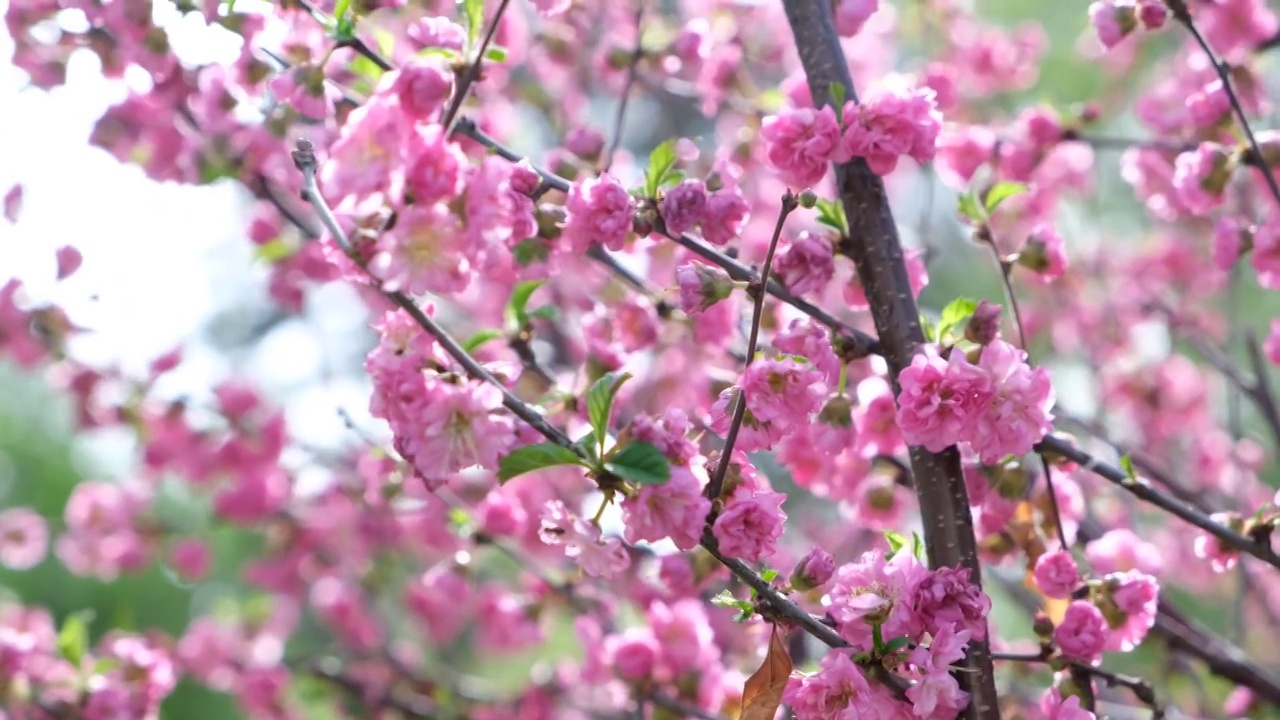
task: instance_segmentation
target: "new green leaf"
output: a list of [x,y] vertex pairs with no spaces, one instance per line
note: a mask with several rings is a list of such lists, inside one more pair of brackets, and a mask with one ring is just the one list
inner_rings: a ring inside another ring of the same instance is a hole
[[976,195],[971,191],[958,197],[958,205],[957,210],[960,215],[968,219],[975,224],[981,224],[985,222],[986,218],[986,214]]
[[460,0],[463,6],[463,14],[468,31],[468,47],[474,47],[479,37],[483,27],[484,21],[484,4],[483,0]]
[[89,625],[96,614],[91,610],[82,610],[68,616],[59,632],[57,639],[57,646],[60,655],[71,664],[78,666],[89,646]]
[[986,194],[984,201],[985,210],[989,214],[995,211],[998,206],[1009,198],[1023,193],[1027,191],[1027,186],[1023,184],[1014,182],[1003,181],[994,185]]
[[587,397],[587,408],[589,421],[599,445],[599,453],[603,454],[613,402],[621,385],[632,377],[629,373],[608,373],[595,382],[588,392]]
[[649,166],[646,172],[645,192],[647,198],[655,198],[659,189],[676,162],[676,140],[669,140],[657,146],[651,153],[649,159]]
[[890,556],[894,555],[909,543],[908,539],[900,533],[893,531],[883,531],[883,535],[887,541],[890,547]]
[[937,327],[937,337],[939,341],[944,340],[947,333],[956,327],[965,324],[976,310],[979,302],[970,298],[961,297],[954,300],[943,308]]
[[847,95],[847,90],[842,83],[830,83],[830,95],[833,108],[839,117],[844,106]]
[[629,444],[616,453],[604,466],[605,470],[618,477],[643,485],[657,485],[667,482],[670,478],[670,467],[668,459],[651,443],[637,441]]
[[521,329],[528,320],[526,308],[531,296],[546,282],[543,280],[520,281],[515,285],[505,311],[504,316],[507,327],[510,332],[515,332]]
[[502,458],[499,464],[498,478],[501,483],[520,475],[550,467],[568,465],[582,465],[582,459],[571,450],[552,443],[543,443],[519,448]]
[[504,333],[495,329],[487,329],[476,332],[463,343],[463,347],[469,354],[491,341],[502,337]]

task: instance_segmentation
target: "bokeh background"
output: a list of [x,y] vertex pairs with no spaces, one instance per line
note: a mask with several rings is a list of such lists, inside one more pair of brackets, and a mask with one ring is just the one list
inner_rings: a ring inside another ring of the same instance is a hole
[[[246,377],[286,411],[289,425],[300,440],[316,448],[338,449],[355,443],[338,410],[365,426],[375,426],[366,409],[370,387],[360,367],[373,339],[362,305],[354,293],[338,283],[313,290],[300,317],[283,313],[270,302],[266,288],[267,270],[244,235],[251,196],[231,179],[197,187],[155,182],[87,143],[91,128],[107,107],[125,97],[126,85],[102,80],[93,57],[84,50],[72,59],[67,84],[49,93],[25,87],[26,75],[9,64],[13,41],[0,30],[0,192],[21,182],[25,201],[17,224],[0,223],[0,285],[11,276],[21,278],[32,302],[58,302],[87,333],[74,346],[77,356],[118,364],[139,375],[153,357],[181,345],[183,366],[163,380],[162,393],[200,403],[223,378]],[[132,448],[128,437],[109,433],[74,438],[68,404],[41,379],[0,362],[0,506],[30,505],[48,517],[55,533],[70,489],[82,479],[116,477],[128,472]],[[237,530],[208,530],[219,563],[197,593],[162,566],[106,583],[71,576],[51,558],[27,573],[0,571],[0,594],[50,609],[60,620],[77,611],[92,610],[95,636],[110,627],[157,628],[179,635],[190,617],[223,603],[250,601],[236,575],[242,560],[256,553],[260,540]],[[986,18],[999,24],[1039,23],[1048,35],[1048,49],[1037,86],[1004,100],[1012,109],[1037,100],[1062,108],[1135,85],[1161,62],[1158,46],[1124,77],[1082,60],[1078,49],[1088,44],[1086,3],[983,0],[976,4]],[[912,244],[931,246],[930,279],[921,304],[935,311],[957,295],[1001,300],[1001,288],[987,253],[971,244],[954,218],[955,194],[930,179],[919,179],[897,209]],[[1140,238],[1146,220],[1132,192],[1118,177],[1114,154],[1099,150],[1099,191],[1086,203],[1067,207],[1059,226],[1070,247],[1119,245]],[[186,63],[214,62],[235,52],[235,38],[182,19],[162,0],[156,0],[156,14],[167,19],[175,47]],[[664,121],[676,112],[650,95],[634,98],[625,145],[640,155],[668,136]],[[165,704],[164,717],[179,720],[239,718],[230,699],[186,683]],[[1265,335],[1268,320],[1280,314],[1278,296],[1261,292],[1248,281],[1233,302],[1237,323]],[[1087,377],[1055,368],[1060,401],[1075,412],[1087,413]],[[1249,631],[1235,623],[1230,606],[1205,603],[1195,609],[1207,624],[1230,637]],[[68,281],[55,282],[54,250],[69,243],[82,250],[84,266]],[[303,683],[298,687],[299,703],[317,720],[331,716],[329,691]],[[1026,636],[1027,620],[1007,598],[997,597],[997,624],[1003,633]],[[205,510],[178,494],[165,500],[173,521],[201,528]],[[512,658],[509,668],[486,668],[498,682],[523,676],[533,658]],[[299,632],[289,654],[324,646],[322,631]],[[1115,663],[1118,670],[1150,668],[1148,653],[1138,652]],[[1107,129],[1110,135],[1142,135],[1136,124],[1123,118]],[[615,98],[599,99],[602,127],[612,115]],[[1245,412],[1244,431],[1258,433],[1257,421]],[[1153,335],[1153,352],[1171,341]],[[531,137],[525,149],[536,152],[540,140]]]

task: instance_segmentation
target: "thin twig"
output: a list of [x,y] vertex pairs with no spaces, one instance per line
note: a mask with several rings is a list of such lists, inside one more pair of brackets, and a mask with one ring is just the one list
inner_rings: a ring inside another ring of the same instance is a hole
[[[755,356],[767,293],[763,289],[768,282],[772,264],[780,237],[787,218],[798,206],[798,199],[789,189],[782,197],[780,210],[761,271],[760,283],[747,289],[754,297],[754,306],[744,366],[744,376]],[[731,462],[732,452],[745,417],[747,406],[745,385],[743,381],[738,389],[731,421],[715,474],[708,484],[707,495],[713,502],[712,515],[716,512],[715,503],[719,500],[727,470]]]
[[644,57],[644,50],[642,44],[642,24],[648,0],[637,0],[637,8],[634,21],[636,36],[635,44],[628,63],[626,80],[620,97],[610,144],[603,157],[601,172],[606,172],[610,169],[614,156],[622,141],[625,117],[630,95],[638,77],[639,64]]
[[445,129],[444,136],[448,137],[452,131],[455,122],[470,90],[479,78],[483,60],[506,10],[509,4],[509,0],[502,0],[489,24],[480,46],[476,51],[469,65],[459,81],[452,99],[443,117],[441,124]]
[[1258,144],[1241,103],[1234,89],[1227,64],[1217,56],[1195,24],[1185,0],[1165,0],[1166,5],[1174,16],[1187,30],[1210,62],[1223,85],[1223,89],[1246,137],[1253,155],[1257,161],[1255,165],[1262,173],[1273,198],[1280,204],[1280,187]]
[[[1156,699],[1151,685],[1143,679],[1118,673],[1076,661],[1065,661],[1065,665],[1073,670],[1101,679],[1110,687],[1121,686],[1131,691],[1137,699],[1153,711],[1152,720],[1161,720],[1166,717],[1166,711]],[[1049,663],[1054,660],[1053,656],[1044,652],[1036,653],[1013,653],[992,651],[993,660],[1029,663]]]

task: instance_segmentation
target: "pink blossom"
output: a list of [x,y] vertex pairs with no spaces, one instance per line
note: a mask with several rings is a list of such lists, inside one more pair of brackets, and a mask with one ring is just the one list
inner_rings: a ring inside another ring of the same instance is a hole
[[1259,284],[1269,290],[1280,291],[1280,214],[1273,212],[1256,228],[1254,235],[1251,261]]
[[677,268],[677,280],[679,287],[679,304],[682,311],[691,316],[700,314],[715,304],[731,295],[734,288],[733,282],[729,275],[719,268],[699,263],[688,263]]
[[1179,154],[1175,163],[1173,185],[1179,199],[1193,215],[1206,215],[1224,202],[1223,192],[1231,174],[1229,159],[1223,148],[1215,143],[1201,143],[1195,150]]
[[657,665],[657,673],[663,677],[679,678],[689,671],[702,672],[719,660],[720,652],[715,642],[715,635],[702,602],[695,598],[685,598],[669,604],[660,600],[651,603],[646,613],[646,619],[661,652]]
[[712,530],[719,544],[720,551],[729,556],[753,562],[772,556],[777,542],[783,532],[786,515],[780,508],[786,498],[784,494],[768,491],[754,492],[744,486],[737,490],[717,517]]
[[478,605],[475,609],[477,617],[483,618],[485,622],[475,623],[478,646],[486,652],[507,653],[526,649],[544,640],[545,632],[539,624],[539,615],[530,611],[531,600],[527,597],[515,594],[493,582],[481,591]]
[[986,406],[977,416],[976,423],[963,429],[962,436],[979,455],[983,463],[994,464],[1007,455],[1019,455],[1027,453],[1052,429],[1050,409],[1054,405],[1055,397],[1047,371],[1043,368],[1032,369],[1025,363],[1026,353],[998,338],[983,349],[979,367],[989,375],[993,392],[987,399]]
[[47,552],[49,540],[48,528],[44,518],[29,507],[17,507],[0,512],[0,566],[19,571],[33,568],[43,560]]
[[1091,4],[1088,10],[1090,19],[1103,46],[1108,49],[1112,48],[1137,27],[1137,14],[1134,0],[1101,0]]
[[1271,321],[1269,333],[1263,344],[1263,351],[1269,362],[1273,364],[1280,365],[1280,319],[1274,319]]
[[610,250],[619,251],[623,249],[632,230],[635,210],[634,201],[623,186],[610,175],[604,174],[599,177],[573,183],[565,206],[568,216],[563,229],[562,238],[574,252],[585,252],[594,245],[603,244]]
[[[786,427],[756,418],[749,401],[739,431],[736,448],[746,452],[764,449],[770,449],[786,435]],[[735,410],[735,404],[741,391],[739,387],[733,386],[722,391],[710,409],[711,427],[715,432],[727,435]]]
[[370,101],[351,112],[343,126],[339,138],[329,147],[328,160],[322,164],[319,172],[322,190],[331,203],[339,206],[344,198],[363,200],[376,193],[384,193],[391,197],[398,197],[403,190],[405,172],[401,153],[409,128],[394,96],[375,95]]
[[1080,582],[1080,575],[1074,559],[1067,550],[1057,550],[1041,555],[1034,566],[1034,576],[1036,584],[1047,597],[1062,599],[1068,598]]
[[688,467],[673,465],[669,482],[658,485],[647,485],[640,487],[635,496],[622,501],[626,531],[625,535],[628,542],[648,541],[656,542],[669,537],[680,550],[689,550],[697,546],[701,539],[701,529],[711,507],[710,501],[702,495],[702,489],[707,480],[705,471],[700,467]]
[[810,415],[819,410],[827,394],[827,389],[822,373],[811,365],[788,358],[760,360],[751,364],[744,373],[743,382],[748,405],[755,417],[764,422],[779,422],[785,424],[802,424],[808,421]]
[[842,365],[842,361],[836,356],[832,343],[830,331],[824,326],[811,318],[795,318],[785,329],[773,337],[773,347],[783,353],[803,357],[822,372],[829,386],[834,387],[838,384]]
[[773,269],[779,279],[794,295],[802,295],[808,293],[821,293],[831,280],[835,272],[834,252],[830,240],[820,235],[804,232],[785,242],[779,250],[774,260]]
[[700,225],[702,236],[709,243],[722,246],[738,238],[750,215],[750,206],[739,190],[725,188],[711,193],[708,199],[704,217]]
[[696,179],[685,179],[674,187],[666,191],[661,202],[661,214],[667,230],[671,235],[680,235],[693,228],[703,221],[707,212],[708,192],[703,181]]
[[943,567],[938,569],[916,574],[914,581],[907,589],[907,602],[915,613],[912,618],[916,636],[925,631],[935,635],[941,628],[949,626],[960,632],[968,632],[974,639],[983,640],[987,634],[986,617],[991,607],[990,599],[979,587],[970,580],[970,570],[962,567],[953,568]]
[[1085,554],[1094,571],[1101,574],[1108,574],[1136,570],[1152,575],[1159,575],[1164,563],[1159,547],[1153,543],[1142,539],[1133,530],[1126,528],[1119,528],[1107,532],[1086,545]]
[[949,186],[957,190],[966,188],[972,180],[978,169],[993,159],[997,138],[995,132],[985,126],[963,125],[956,128],[950,128],[940,133],[937,144],[937,159],[935,166],[941,180]]
[[1168,9],[1162,0],[1138,0],[1138,16],[1140,21],[1147,30],[1155,30],[1161,28],[1164,24],[1168,16]]
[[879,0],[839,0],[835,5],[835,20],[837,30],[842,37],[852,37],[858,34],[865,23],[877,10],[879,5]]
[[835,570],[835,561],[831,554],[815,545],[796,565],[790,576],[790,584],[795,588],[802,591],[807,591],[825,584],[831,579]]
[[1018,257],[1018,264],[1036,272],[1041,281],[1048,283],[1060,277],[1067,267],[1068,260],[1064,241],[1052,226],[1046,223],[1040,223],[1032,229],[1024,247]]
[[926,674],[906,691],[907,698],[912,702],[914,716],[923,720],[953,720],[969,702],[969,694],[960,689],[958,682],[945,667]]
[[970,363],[962,352],[953,350],[950,360],[943,360],[931,344],[913,358],[912,364],[901,372],[898,379],[901,389],[898,399],[897,422],[905,441],[911,445],[922,445],[932,452],[937,452],[970,436],[972,427],[979,416],[987,412],[987,405],[995,395],[995,385],[989,373]]
[[472,603],[473,589],[470,582],[446,564],[437,566],[407,584],[404,590],[404,602],[406,607],[436,645],[442,646],[453,640],[463,629],[468,619],[473,616],[475,609]]
[[195,582],[204,578],[208,571],[210,562],[210,555],[208,547],[202,542],[188,537],[176,543],[170,552],[170,562],[178,574],[185,580],[189,582]]
[[1053,640],[1067,657],[1089,663],[1093,662],[1099,658],[1107,643],[1109,631],[1105,616],[1094,604],[1083,600],[1075,600],[1067,607],[1062,620],[1054,631]]
[[468,467],[496,468],[501,455],[514,445],[513,424],[510,416],[499,413],[503,400],[501,391],[489,383],[469,381],[458,384],[438,381],[424,384],[422,394],[413,410],[413,435],[410,439],[399,433],[401,441],[411,446],[415,467],[433,489],[453,473]]
[[1190,120],[1196,127],[1208,130],[1218,125],[1231,111],[1230,100],[1220,80],[1214,80],[1187,97],[1185,101],[1185,106]]
[[7,221],[12,224],[16,224],[21,214],[23,202],[23,184],[14,184],[5,194],[3,198],[3,214]]
[[315,120],[322,120],[331,114],[334,101],[341,96],[338,91],[327,84],[323,68],[314,65],[304,64],[280,73],[272,79],[269,86],[273,95],[281,102],[286,103],[303,116]]
[[846,155],[864,158],[872,171],[879,175],[887,175],[895,169],[899,158],[907,154],[922,164],[934,159],[938,135],[941,129],[942,118],[936,107],[933,90],[926,88],[887,88],[877,92],[860,104],[849,100],[843,109],[844,132],[841,143]]
[[[1215,573],[1223,573],[1235,567],[1240,557],[1240,551],[1224,543],[1211,533],[1202,530],[1197,533],[1194,542],[1194,552],[1196,557],[1209,560],[1210,566]],[[1231,513],[1215,513],[1209,517],[1216,523],[1231,527],[1234,521],[1239,519]]]
[[819,672],[792,678],[784,692],[783,701],[795,714],[796,720],[838,720],[846,717],[848,710],[853,707],[865,708],[872,693],[871,686],[861,669],[853,663],[846,651],[836,649],[827,653],[822,659]]
[[872,624],[880,624],[882,638],[889,639],[901,636],[912,636],[914,627],[920,623],[913,607],[913,588],[917,588],[929,571],[909,552],[898,552],[889,561],[881,551],[867,551],[856,563],[839,566],[824,601],[840,635],[858,650],[870,649],[872,642]]
[[838,162],[849,159],[849,152],[842,148],[840,126],[834,111],[830,106],[824,106],[820,111],[810,107],[790,109],[764,118],[761,128],[761,135],[766,143],[767,156],[784,181],[798,189],[811,187],[823,179],[831,162]]
[[415,205],[405,209],[398,218],[395,227],[382,235],[378,242],[378,251],[369,265],[370,271],[383,280],[385,289],[419,295],[430,292],[443,293],[456,293],[466,289],[471,279],[471,266],[465,234],[461,232],[455,215],[442,203],[426,205]]
[[384,76],[383,82],[389,82],[399,98],[402,110],[415,121],[425,121],[435,117],[442,109],[452,93],[453,87],[453,72],[446,67],[440,56],[417,57],[397,70],[392,71],[394,77],[388,81]]
[[621,634],[609,636],[605,641],[604,652],[607,661],[615,670],[620,678],[627,681],[636,682],[651,677],[660,652],[657,642],[649,628],[630,628]]
[[462,26],[443,16],[433,16],[427,15],[408,27],[407,35],[418,44],[418,49],[427,48],[437,48],[461,51],[465,48],[467,40],[467,31]]
[[599,527],[569,513],[562,501],[554,500],[548,502],[544,508],[541,520],[540,538],[549,545],[563,545],[565,556],[575,560],[587,575],[593,577],[612,578],[630,566],[630,559],[617,537],[603,538]]
[[668,407],[659,418],[644,414],[637,415],[631,422],[630,430],[632,438],[654,445],[674,464],[687,466],[699,453],[699,446],[688,435],[694,428],[686,412],[678,407]]
[[1153,577],[1136,570],[1108,575],[1105,579],[1105,584],[1115,611],[1107,615],[1111,631],[1105,648],[1109,651],[1129,652],[1141,643],[1155,623],[1159,602],[1159,585]]
[[63,280],[75,273],[81,265],[83,259],[79,250],[73,246],[68,245],[60,248],[56,251],[57,267],[57,280]]
[[565,149],[583,159],[594,162],[600,155],[604,147],[604,138],[598,130],[586,127],[575,127],[568,132],[564,142]]
[[1244,241],[1243,236],[1243,230],[1235,219],[1228,216],[1223,216],[1214,224],[1212,249],[1213,255],[1213,261],[1216,268],[1225,272],[1232,268],[1242,253]]
[[1097,715],[1081,707],[1081,701],[1079,695],[1071,695],[1064,699],[1056,688],[1050,688],[1041,699],[1039,706],[1046,720],[1097,720]]

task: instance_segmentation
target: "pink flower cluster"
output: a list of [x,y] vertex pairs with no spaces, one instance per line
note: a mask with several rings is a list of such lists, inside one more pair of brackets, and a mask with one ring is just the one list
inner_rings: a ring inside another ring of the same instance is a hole
[[942,122],[933,90],[926,88],[887,88],[874,93],[861,102],[846,101],[839,121],[832,106],[793,108],[765,118],[761,131],[769,161],[779,172],[784,181],[797,188],[815,186],[825,176],[828,164],[846,162],[852,158],[863,158],[874,173],[885,176],[894,170],[900,157],[909,156],[923,163],[933,159]]
[[956,443],[965,443],[987,464],[995,463],[1007,456],[1026,454],[1051,430],[1051,410],[1055,397],[1047,371],[1043,368],[1032,368],[1025,363],[1026,353],[998,338],[983,348],[977,364],[972,364],[964,352],[953,349],[948,359],[942,359],[934,346],[926,346],[900,374],[897,420],[907,444],[922,445],[934,453]]

